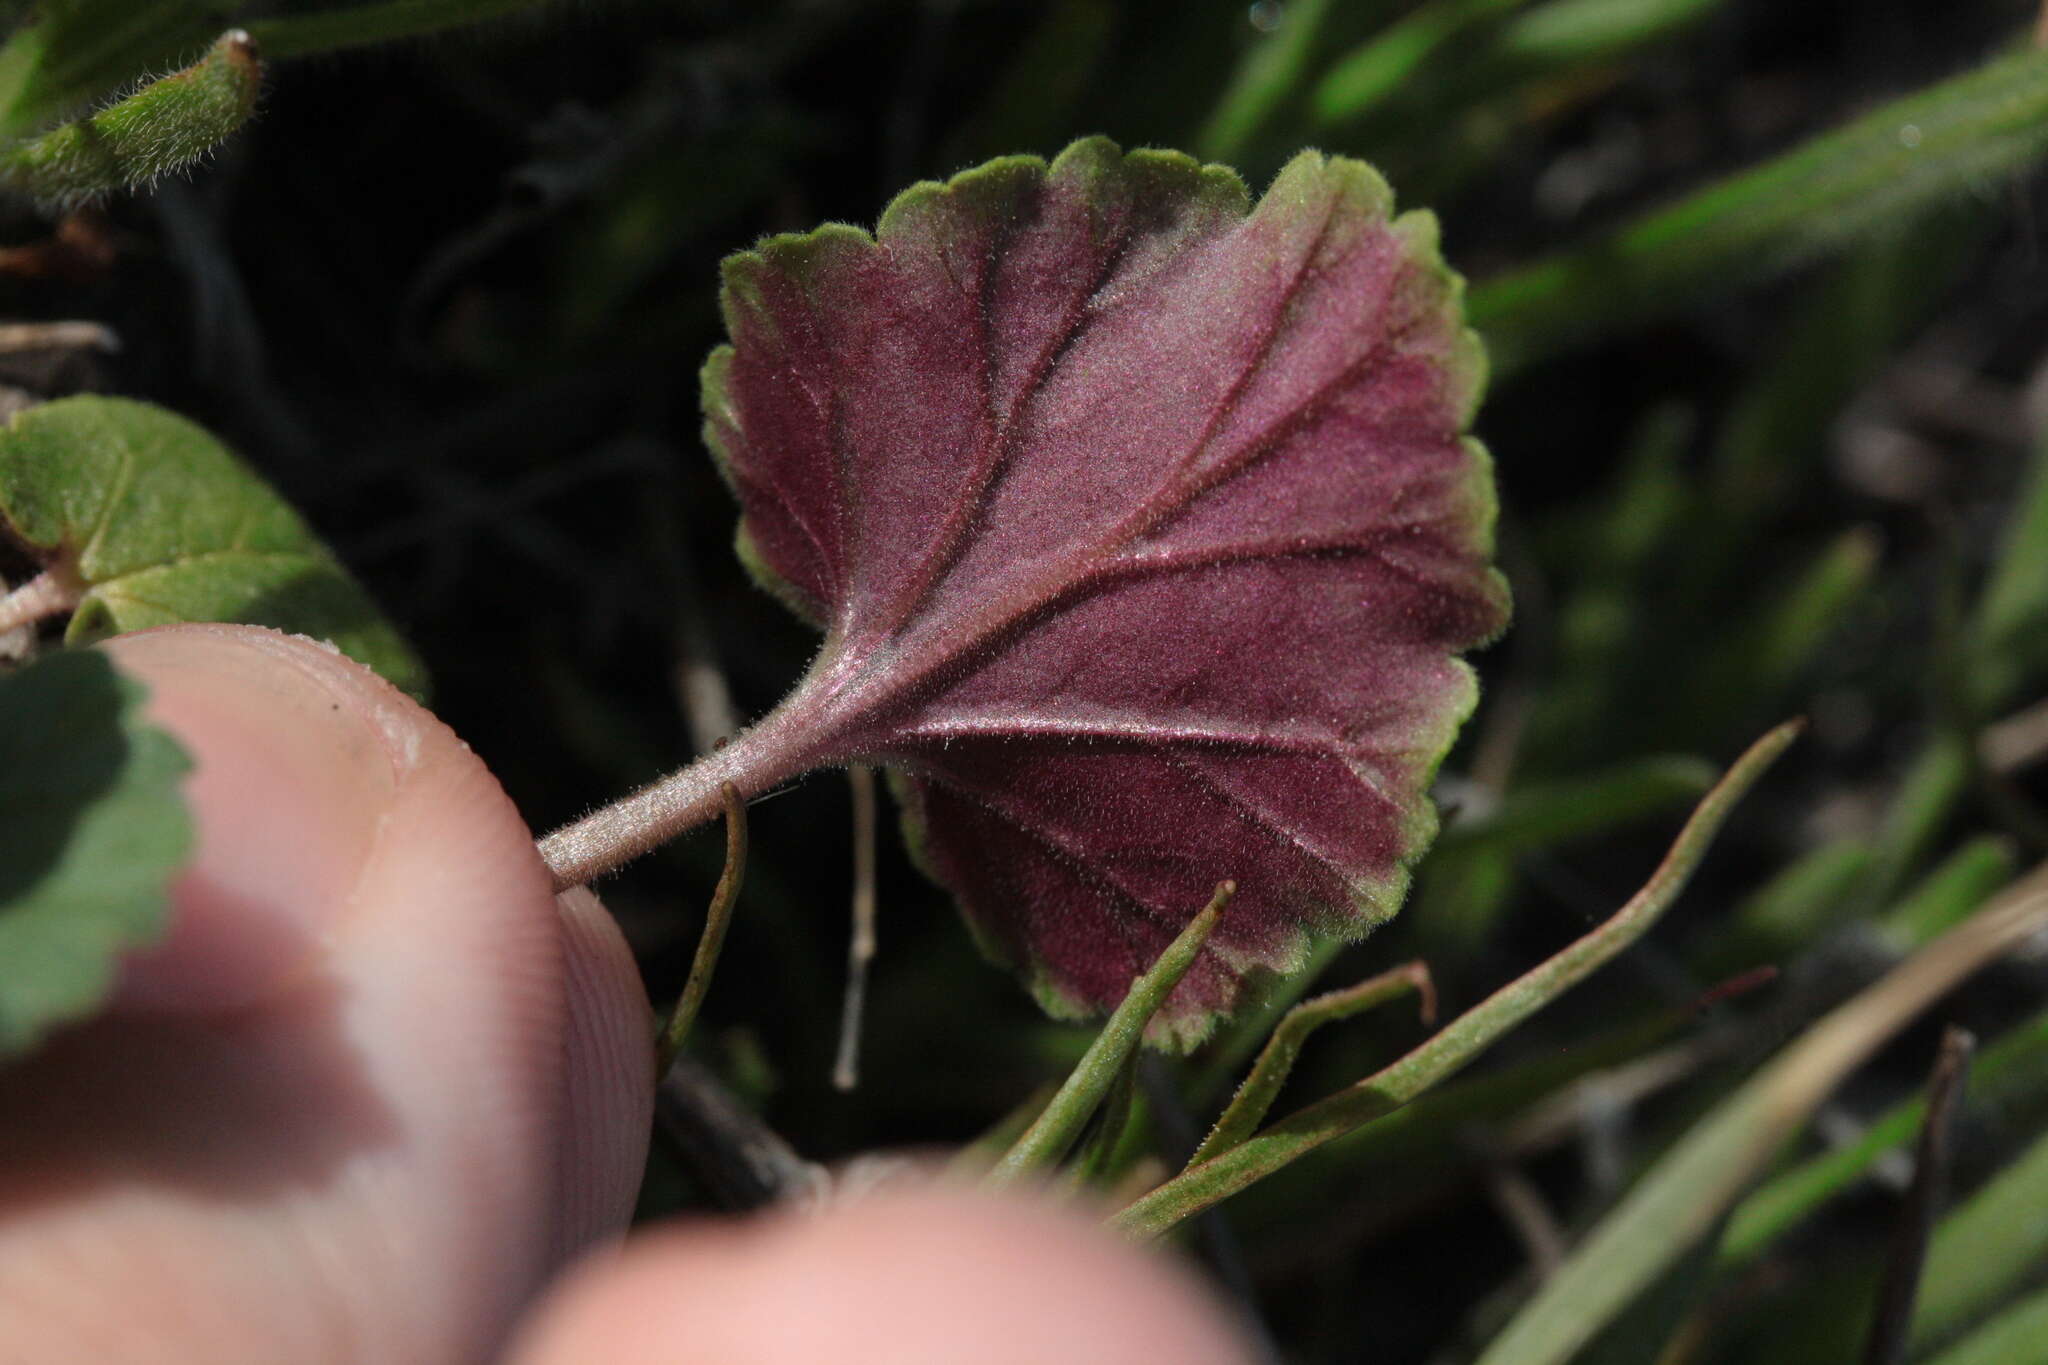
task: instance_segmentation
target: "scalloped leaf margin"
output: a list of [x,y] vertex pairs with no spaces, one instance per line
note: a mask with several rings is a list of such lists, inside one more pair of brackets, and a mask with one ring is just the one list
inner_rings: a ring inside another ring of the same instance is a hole
[[703,367],[706,442],[742,505],[738,552],[764,586],[827,634],[810,674],[760,730],[809,760],[889,763],[917,861],[956,895],[985,952],[1020,972],[1049,1011],[1070,1018],[1106,1012],[1227,877],[1242,888],[1197,964],[1153,1023],[1154,1041],[1192,1046],[1260,974],[1290,970],[1315,936],[1358,936],[1393,914],[1438,823],[1427,787],[1477,694],[1461,656],[1505,627],[1508,592],[1491,563],[1495,498],[1487,453],[1467,433],[1484,381],[1485,361],[1428,213],[1393,215],[1391,192],[1364,163],[1303,152],[1254,206],[1230,170],[1095,138],[1055,158],[1009,157],[898,196],[873,234],[842,224],[769,240],[726,261],[722,302],[731,339]]

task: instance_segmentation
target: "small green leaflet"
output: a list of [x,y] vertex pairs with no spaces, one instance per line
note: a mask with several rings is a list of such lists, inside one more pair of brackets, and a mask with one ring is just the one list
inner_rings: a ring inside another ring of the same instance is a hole
[[424,696],[426,676],[416,657],[359,586],[296,513],[234,455],[204,430],[173,413],[133,400],[81,395],[23,411],[0,435],[0,527],[10,531],[48,564],[60,565],[84,587],[64,638],[72,646],[150,626],[189,621],[223,621],[267,625],[327,640],[415,696]]
[[97,651],[65,651],[0,678],[0,1060],[24,1052],[52,1027],[87,1015],[102,1003],[114,982],[119,955],[156,940],[165,924],[168,884],[190,853],[194,829],[178,788],[191,763],[175,740],[140,717],[147,690]]

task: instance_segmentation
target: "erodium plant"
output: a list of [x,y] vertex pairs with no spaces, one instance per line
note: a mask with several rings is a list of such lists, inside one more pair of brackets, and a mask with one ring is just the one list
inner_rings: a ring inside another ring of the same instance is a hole
[[1155,1036],[1190,1044],[1239,999],[1247,972],[1295,967],[1311,936],[1357,936],[1394,913],[1437,820],[1426,790],[1476,691],[1459,653],[1494,637],[1507,617],[1506,585],[1490,565],[1494,496],[1485,452],[1467,434],[1485,368],[1427,212],[1394,216],[1387,186],[1362,162],[1302,153],[1254,206],[1234,172],[1170,152],[1125,151],[1099,137],[1076,143],[1053,161],[1010,157],[897,197],[873,234],[843,224],[767,241],[725,263],[723,305],[730,337],[703,368],[705,438],[740,500],[739,552],[761,583],[825,633],[812,667],[782,705],[714,756],[542,842],[560,884],[573,885],[717,813],[721,783],[755,795],[819,765],[869,760],[890,766],[918,860],[957,896],[981,943],[1061,1016],[1112,1007],[1226,878],[1240,888],[1201,956],[1154,1020]]

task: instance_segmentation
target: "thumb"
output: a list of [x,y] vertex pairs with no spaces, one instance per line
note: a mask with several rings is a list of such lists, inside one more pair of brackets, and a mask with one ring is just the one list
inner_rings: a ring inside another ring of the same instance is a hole
[[172,930],[163,946],[132,964],[116,1012],[59,1038],[0,1081],[0,1338],[29,1359],[268,1361],[455,1361],[483,1354],[570,1245],[623,1220],[637,1178],[651,1096],[647,1007],[622,942],[588,895],[558,905],[523,822],[481,763],[443,724],[373,675],[317,644],[251,628],[206,626],[143,632],[108,648],[152,689],[151,713],[191,750],[199,852],[174,889]]

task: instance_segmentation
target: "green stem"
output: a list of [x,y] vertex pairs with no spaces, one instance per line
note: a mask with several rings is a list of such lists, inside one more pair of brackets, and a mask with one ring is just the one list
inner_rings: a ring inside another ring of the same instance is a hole
[[1752,745],[1697,807],[1650,881],[1605,924],[1494,994],[1399,1061],[1351,1087],[1303,1109],[1217,1157],[1190,1168],[1121,1211],[1112,1221],[1134,1237],[1153,1238],[1332,1140],[1403,1105],[1469,1064],[1501,1037],[1640,938],[1684,888],[1731,809],[1798,734],[1801,724],[1782,724]]
[[685,987],[663,1031],[659,1046],[657,1075],[666,1075],[681,1050],[703,1001],[718,960],[744,876],[748,845],[748,833],[745,803],[730,780],[721,785],[726,825],[725,863],[706,914],[705,924]]
[[0,148],[0,185],[53,206],[71,206],[113,191],[146,184],[196,162],[243,125],[254,111],[261,85],[261,67],[249,35],[237,29],[222,36],[199,63],[154,82],[96,114],[28,141]]
[[1321,1026],[1348,1018],[1372,1007],[1411,992],[1419,995],[1424,1024],[1433,1026],[1436,1004],[1434,987],[1426,965],[1419,960],[1391,969],[1354,986],[1327,993],[1293,1008],[1275,1030],[1240,1089],[1205,1140],[1189,1159],[1188,1166],[1197,1166],[1246,1140],[1257,1130],[1286,1081],[1308,1037]]
[[1062,1159],[1139,1046],[1147,1023],[1193,964],[1236,889],[1234,881],[1221,882],[1210,902],[1166,949],[1152,967],[1134,983],[1066,1081],[1045,1108],[986,1177],[991,1188],[1007,1186]]

